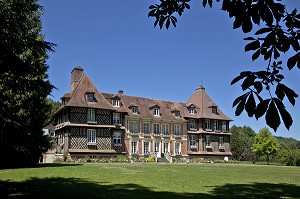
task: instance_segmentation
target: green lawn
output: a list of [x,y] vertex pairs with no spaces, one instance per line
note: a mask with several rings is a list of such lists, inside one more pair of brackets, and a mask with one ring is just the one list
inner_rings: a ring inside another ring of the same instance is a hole
[[81,165],[55,164],[42,165],[37,168],[16,169],[0,170],[0,198],[39,198],[43,199],[48,198],[84,198],[88,199],[101,198],[128,198],[132,199],[137,198],[170,198],[175,199],[184,198],[300,198],[300,167],[269,166],[222,164],[167,164],[145,163],[124,163],[120,164],[116,163],[108,164],[85,164]]

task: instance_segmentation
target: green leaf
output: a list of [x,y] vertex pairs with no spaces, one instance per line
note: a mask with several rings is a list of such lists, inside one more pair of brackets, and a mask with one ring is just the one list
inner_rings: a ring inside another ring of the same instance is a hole
[[285,93],[283,88],[283,84],[281,84],[279,83],[276,87],[275,93],[280,100],[283,100],[284,96],[285,98]]
[[297,53],[297,54],[293,56],[288,59],[287,65],[290,71],[293,67],[294,67],[299,60],[300,56],[300,53]]
[[269,32],[273,31],[272,30],[272,28],[262,28],[256,32],[255,35],[263,34]]
[[273,101],[271,101],[268,109],[266,113],[266,117],[265,117],[267,125],[271,127],[274,131],[276,131],[280,124],[281,123],[278,111],[273,99],[271,100]]
[[290,103],[294,106],[295,104],[295,98],[299,97],[298,96],[298,94],[296,94],[294,90],[290,89],[290,88],[283,84],[281,84],[281,86]]
[[245,52],[252,50],[256,50],[260,47],[260,43],[259,40],[256,40],[250,43],[245,46]]
[[279,111],[282,119],[284,123],[286,128],[289,130],[293,122],[293,120],[290,114],[289,114],[281,100],[279,100],[275,98],[274,100]]
[[247,95],[247,94],[248,93],[244,94],[235,99],[233,103],[232,107],[234,107],[239,103],[240,103],[243,98]]
[[246,90],[247,89],[254,84],[254,80],[257,78],[253,75],[250,75],[243,81],[242,86],[241,84],[243,90]]
[[250,94],[248,93],[246,93],[238,105],[235,112],[235,115],[238,116],[243,112],[245,105],[246,100],[248,95]]
[[256,120],[257,119],[258,119],[263,116],[266,112],[269,105],[270,99],[266,99],[266,100],[261,101],[257,106],[255,113]]
[[260,49],[259,49],[257,50],[256,50],[254,54],[252,56],[252,61],[256,60],[259,56],[260,54]]
[[245,105],[245,109],[248,114],[249,117],[253,117],[254,114],[256,109],[256,104],[252,91],[251,94],[249,96],[247,101]]
[[256,89],[257,93],[260,93],[261,92],[263,87],[262,88],[262,83],[258,81],[257,80],[254,84],[254,88]]
[[253,26],[252,23],[250,16],[246,14],[246,15],[243,21],[242,27],[242,31],[245,33],[247,33],[251,31]]
[[203,7],[206,7],[207,3],[207,0],[203,0],[202,5],[203,3]]
[[166,25],[167,30],[168,29],[170,25],[170,18],[167,18]]

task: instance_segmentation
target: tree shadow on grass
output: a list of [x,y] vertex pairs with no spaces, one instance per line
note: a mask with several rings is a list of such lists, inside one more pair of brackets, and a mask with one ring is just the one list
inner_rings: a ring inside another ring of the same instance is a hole
[[[300,192],[299,194],[300,187],[295,185],[287,184],[256,183],[247,185],[245,184],[240,185],[238,184],[227,184],[223,186],[213,188],[212,193],[183,193],[169,192],[162,192],[154,191],[152,187],[146,187],[135,184],[110,184],[107,182],[96,183],[77,178],[32,178],[23,182],[0,181],[0,198],[41,198],[45,199],[52,198],[70,198],[74,199],[81,198],[96,199],[101,198],[136,199],[134,198],[151,199],[156,198],[163,199],[167,198],[176,199],[199,198],[203,199],[208,198],[280,198],[285,197],[296,198],[300,198]],[[201,185],[199,185],[199,189],[201,189]]]

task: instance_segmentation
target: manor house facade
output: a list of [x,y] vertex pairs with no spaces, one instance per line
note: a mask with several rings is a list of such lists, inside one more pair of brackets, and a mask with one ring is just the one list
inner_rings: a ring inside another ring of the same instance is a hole
[[116,93],[105,93],[99,91],[81,67],[75,67],[71,73],[71,88],[69,92],[62,96],[62,101],[60,109],[56,112],[55,116],[56,120],[55,133],[57,144],[56,153],[69,153],[72,157],[93,156],[115,156],[119,155],[136,156],[176,157],[207,157],[216,156],[220,157],[231,156],[230,147],[230,142],[229,123],[231,119],[225,115],[206,93],[205,89],[202,85],[198,87],[185,103],[152,99],[141,97],[129,96],[125,94],[120,90]]

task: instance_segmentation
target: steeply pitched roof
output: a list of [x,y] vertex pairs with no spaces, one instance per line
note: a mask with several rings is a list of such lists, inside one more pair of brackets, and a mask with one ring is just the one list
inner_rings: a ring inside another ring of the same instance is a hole
[[[101,93],[95,86],[93,83],[85,73],[83,73],[74,91],[72,91],[70,99],[66,105],[65,106],[87,107],[92,108],[106,109],[113,110],[117,110],[109,103],[108,103]],[[95,101],[96,102],[87,102],[86,94],[88,93],[94,93]]]
[[[205,91],[205,87],[201,86],[196,89],[196,90],[189,98],[186,103],[187,104],[192,104],[196,106],[197,107],[196,110],[195,114],[191,114],[187,111],[184,112],[184,116],[186,117],[205,118],[214,119],[225,120],[229,120],[229,121],[233,120],[224,114],[207,94]],[[212,107],[218,108],[217,109],[217,114],[213,114],[212,111]]]

